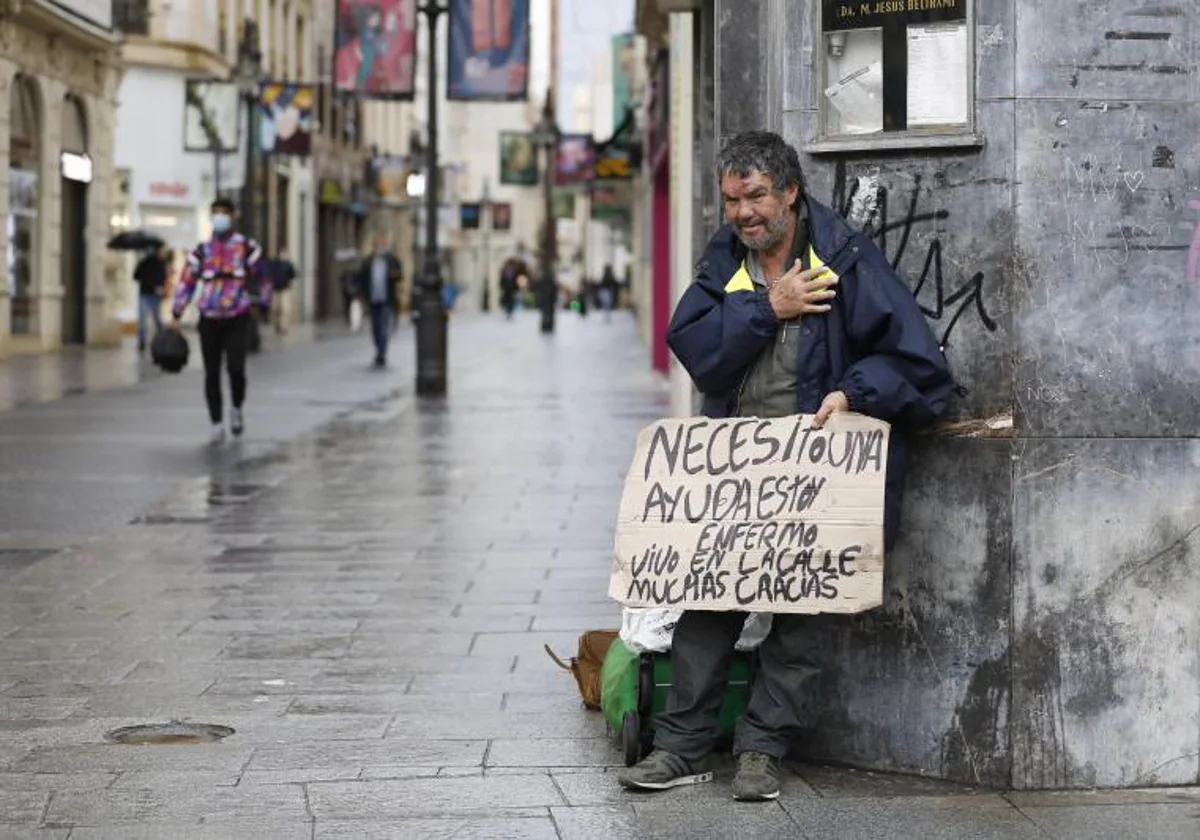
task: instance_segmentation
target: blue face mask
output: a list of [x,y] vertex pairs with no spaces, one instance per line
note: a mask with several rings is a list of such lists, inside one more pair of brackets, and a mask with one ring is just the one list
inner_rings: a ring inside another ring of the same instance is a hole
[[212,217],[212,225],[214,232],[219,234],[228,232],[231,226],[231,217],[226,214],[214,214]]

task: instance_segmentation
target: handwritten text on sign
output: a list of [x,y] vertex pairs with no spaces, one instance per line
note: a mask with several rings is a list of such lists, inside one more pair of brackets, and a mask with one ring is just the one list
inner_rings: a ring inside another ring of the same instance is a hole
[[628,606],[795,613],[864,611],[882,603],[883,553],[883,516],[889,425],[858,414],[835,414],[821,430],[810,428],[810,414],[774,419],[747,418],[662,420],[643,430],[621,500],[609,596]]

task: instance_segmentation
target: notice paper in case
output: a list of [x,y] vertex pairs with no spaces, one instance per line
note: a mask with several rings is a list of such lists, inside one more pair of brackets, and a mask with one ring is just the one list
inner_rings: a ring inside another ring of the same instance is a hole
[[839,80],[825,91],[825,95],[840,117],[841,124],[840,133],[851,134],[877,133],[883,130],[883,102],[882,95],[883,81],[882,62],[876,61],[853,72]]
[[907,98],[907,124],[909,128],[937,126],[964,125],[968,124],[968,81],[967,60],[968,54],[967,31],[965,24],[953,23],[939,25],[909,26],[907,32],[908,55]]

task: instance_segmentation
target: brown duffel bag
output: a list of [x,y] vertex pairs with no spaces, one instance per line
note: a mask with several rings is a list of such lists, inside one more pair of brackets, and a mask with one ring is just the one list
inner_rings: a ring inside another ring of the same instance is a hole
[[585,706],[590,709],[599,710],[601,701],[601,670],[608,648],[619,634],[616,630],[590,630],[580,636],[577,656],[565,662],[546,645],[544,647],[551,659],[562,668],[572,674],[576,681]]

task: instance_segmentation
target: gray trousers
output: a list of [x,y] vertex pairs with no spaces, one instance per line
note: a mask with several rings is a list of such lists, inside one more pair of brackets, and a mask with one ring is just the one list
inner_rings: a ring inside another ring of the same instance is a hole
[[[739,612],[684,611],[676,627],[672,641],[673,683],[665,708],[656,719],[655,747],[694,761],[713,751],[718,737],[717,723],[736,643],[747,614]],[[810,711],[820,670],[819,654],[826,635],[828,615],[775,614],[771,631],[758,650],[758,665],[749,705],[735,732],[733,754],[752,750],[783,759]]]

